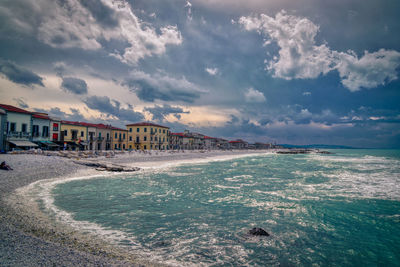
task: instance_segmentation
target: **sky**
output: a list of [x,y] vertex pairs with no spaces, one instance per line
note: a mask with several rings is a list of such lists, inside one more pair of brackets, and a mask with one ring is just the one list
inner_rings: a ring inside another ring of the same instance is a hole
[[333,1],[311,0],[189,0],[84,0],[51,1],[1,0],[0,5],[0,103],[9,104],[33,111],[42,112],[67,120],[105,123],[124,128],[127,123],[148,121],[169,126],[173,132],[188,130],[231,140],[241,138],[250,142],[271,142],[291,144],[326,144],[370,148],[400,148],[400,18],[400,2],[396,0],[341,0]]

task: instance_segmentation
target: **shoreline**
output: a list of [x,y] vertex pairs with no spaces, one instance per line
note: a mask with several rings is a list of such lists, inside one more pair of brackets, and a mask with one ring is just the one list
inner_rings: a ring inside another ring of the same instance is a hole
[[[32,199],[29,193],[29,188],[44,182],[53,182],[58,183],[72,179],[87,179],[93,176],[97,177],[106,176],[117,176],[121,173],[103,172],[91,168],[73,163],[73,159],[24,154],[22,155],[1,155],[0,159],[5,161],[13,167],[15,171],[0,171],[0,191],[1,195],[0,204],[0,239],[4,244],[0,248],[0,263],[7,265],[25,265],[29,266],[40,265],[61,264],[67,266],[102,265],[135,266],[135,265],[158,266],[163,264],[146,262],[137,258],[133,255],[129,255],[122,249],[114,247],[107,242],[90,235],[84,235],[72,227],[56,220],[45,214],[38,203]],[[254,151],[241,151],[214,151],[202,153],[198,151],[187,151],[183,153],[175,153],[159,152],[154,155],[144,155],[136,153],[119,155],[113,158],[100,158],[94,159],[112,163],[124,164],[133,167],[139,167],[144,171],[166,168],[186,164],[205,163],[211,161],[227,160],[250,156],[263,155],[274,152],[270,150]],[[19,247],[18,251],[8,246],[7,242],[17,243]]]

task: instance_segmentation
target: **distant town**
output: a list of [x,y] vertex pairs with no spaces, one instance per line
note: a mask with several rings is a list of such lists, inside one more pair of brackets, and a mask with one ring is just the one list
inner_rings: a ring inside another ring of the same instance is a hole
[[86,122],[68,121],[51,116],[45,113],[33,112],[10,105],[0,103],[0,151],[28,150],[34,148],[39,148],[45,150],[80,150],[99,151],[118,150],[122,151],[129,150],[197,150],[260,149],[279,148],[278,146],[267,143],[255,143],[251,144],[241,139],[235,140],[227,140],[222,138],[209,136],[187,130],[183,132],[172,132],[169,127],[149,122],[142,122],[127,124],[125,129],[103,124],[98,124]]

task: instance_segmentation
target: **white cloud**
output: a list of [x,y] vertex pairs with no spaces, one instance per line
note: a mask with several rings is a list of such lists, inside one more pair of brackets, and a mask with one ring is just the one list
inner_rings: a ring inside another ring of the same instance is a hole
[[257,103],[261,103],[266,101],[266,99],[263,93],[253,88],[248,88],[244,95],[245,97],[246,102]]
[[311,94],[311,92],[305,91],[307,92],[303,92],[302,95],[305,96],[310,96]]
[[[398,79],[396,69],[400,64],[400,53],[396,51],[382,49],[374,53],[366,52],[359,60],[356,54],[351,50],[345,53],[332,50],[325,44],[317,45],[315,38],[320,28],[307,18],[288,15],[284,10],[276,14],[275,18],[262,14],[258,16],[241,17],[238,22],[248,31],[255,30],[268,37],[280,47],[279,53],[279,57],[274,56],[272,60],[266,63],[267,70],[271,71],[274,77],[282,78],[286,80],[316,78],[322,74],[324,75],[333,70],[338,70],[343,85],[351,91],[356,91],[361,89],[361,87],[370,88]],[[264,43],[268,43],[267,39]]]
[[360,90],[362,88],[374,88],[380,85],[383,85],[392,81],[398,79],[396,68],[399,68],[400,57],[400,53],[396,51],[380,49],[380,50],[370,54],[367,50],[360,59],[353,53],[338,53],[341,60],[337,67],[337,68],[342,79],[342,84],[352,92]]
[[141,59],[148,56],[159,55],[165,53],[167,45],[178,45],[182,43],[182,37],[176,26],[167,26],[160,29],[161,34],[157,34],[156,30],[147,23],[142,22],[132,11],[129,4],[122,5],[117,1],[102,1],[101,3],[115,13],[116,26],[108,27],[103,25],[95,19],[93,15],[77,0],[68,0],[60,2],[47,0],[42,2],[42,13],[45,14],[38,29],[38,39],[51,46],[59,48],[79,48],[87,50],[94,50],[102,48],[100,41],[102,39],[109,40],[114,39],[123,41],[130,44],[121,54],[117,52],[112,55],[129,64],[135,64]]
[[192,15],[192,11],[191,7],[192,9],[192,4],[188,1],[186,1],[185,8],[187,8],[187,18],[190,22],[193,18]]
[[218,74],[219,71],[218,68],[205,68],[205,71],[211,75],[214,76],[217,74]]

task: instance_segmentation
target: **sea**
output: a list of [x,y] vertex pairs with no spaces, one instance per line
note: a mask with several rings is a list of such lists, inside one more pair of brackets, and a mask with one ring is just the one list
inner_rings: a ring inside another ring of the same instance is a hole
[[[346,150],[330,150],[331,154],[306,154],[286,155],[269,153],[232,159],[177,165],[134,173],[69,180],[53,185],[49,191],[53,211],[59,214],[59,219],[84,232],[91,233],[117,246],[123,247],[140,258],[175,266],[380,266],[400,266],[400,150],[372,150],[350,149]],[[254,227],[259,227],[268,232],[270,236],[252,236],[247,232]]]

